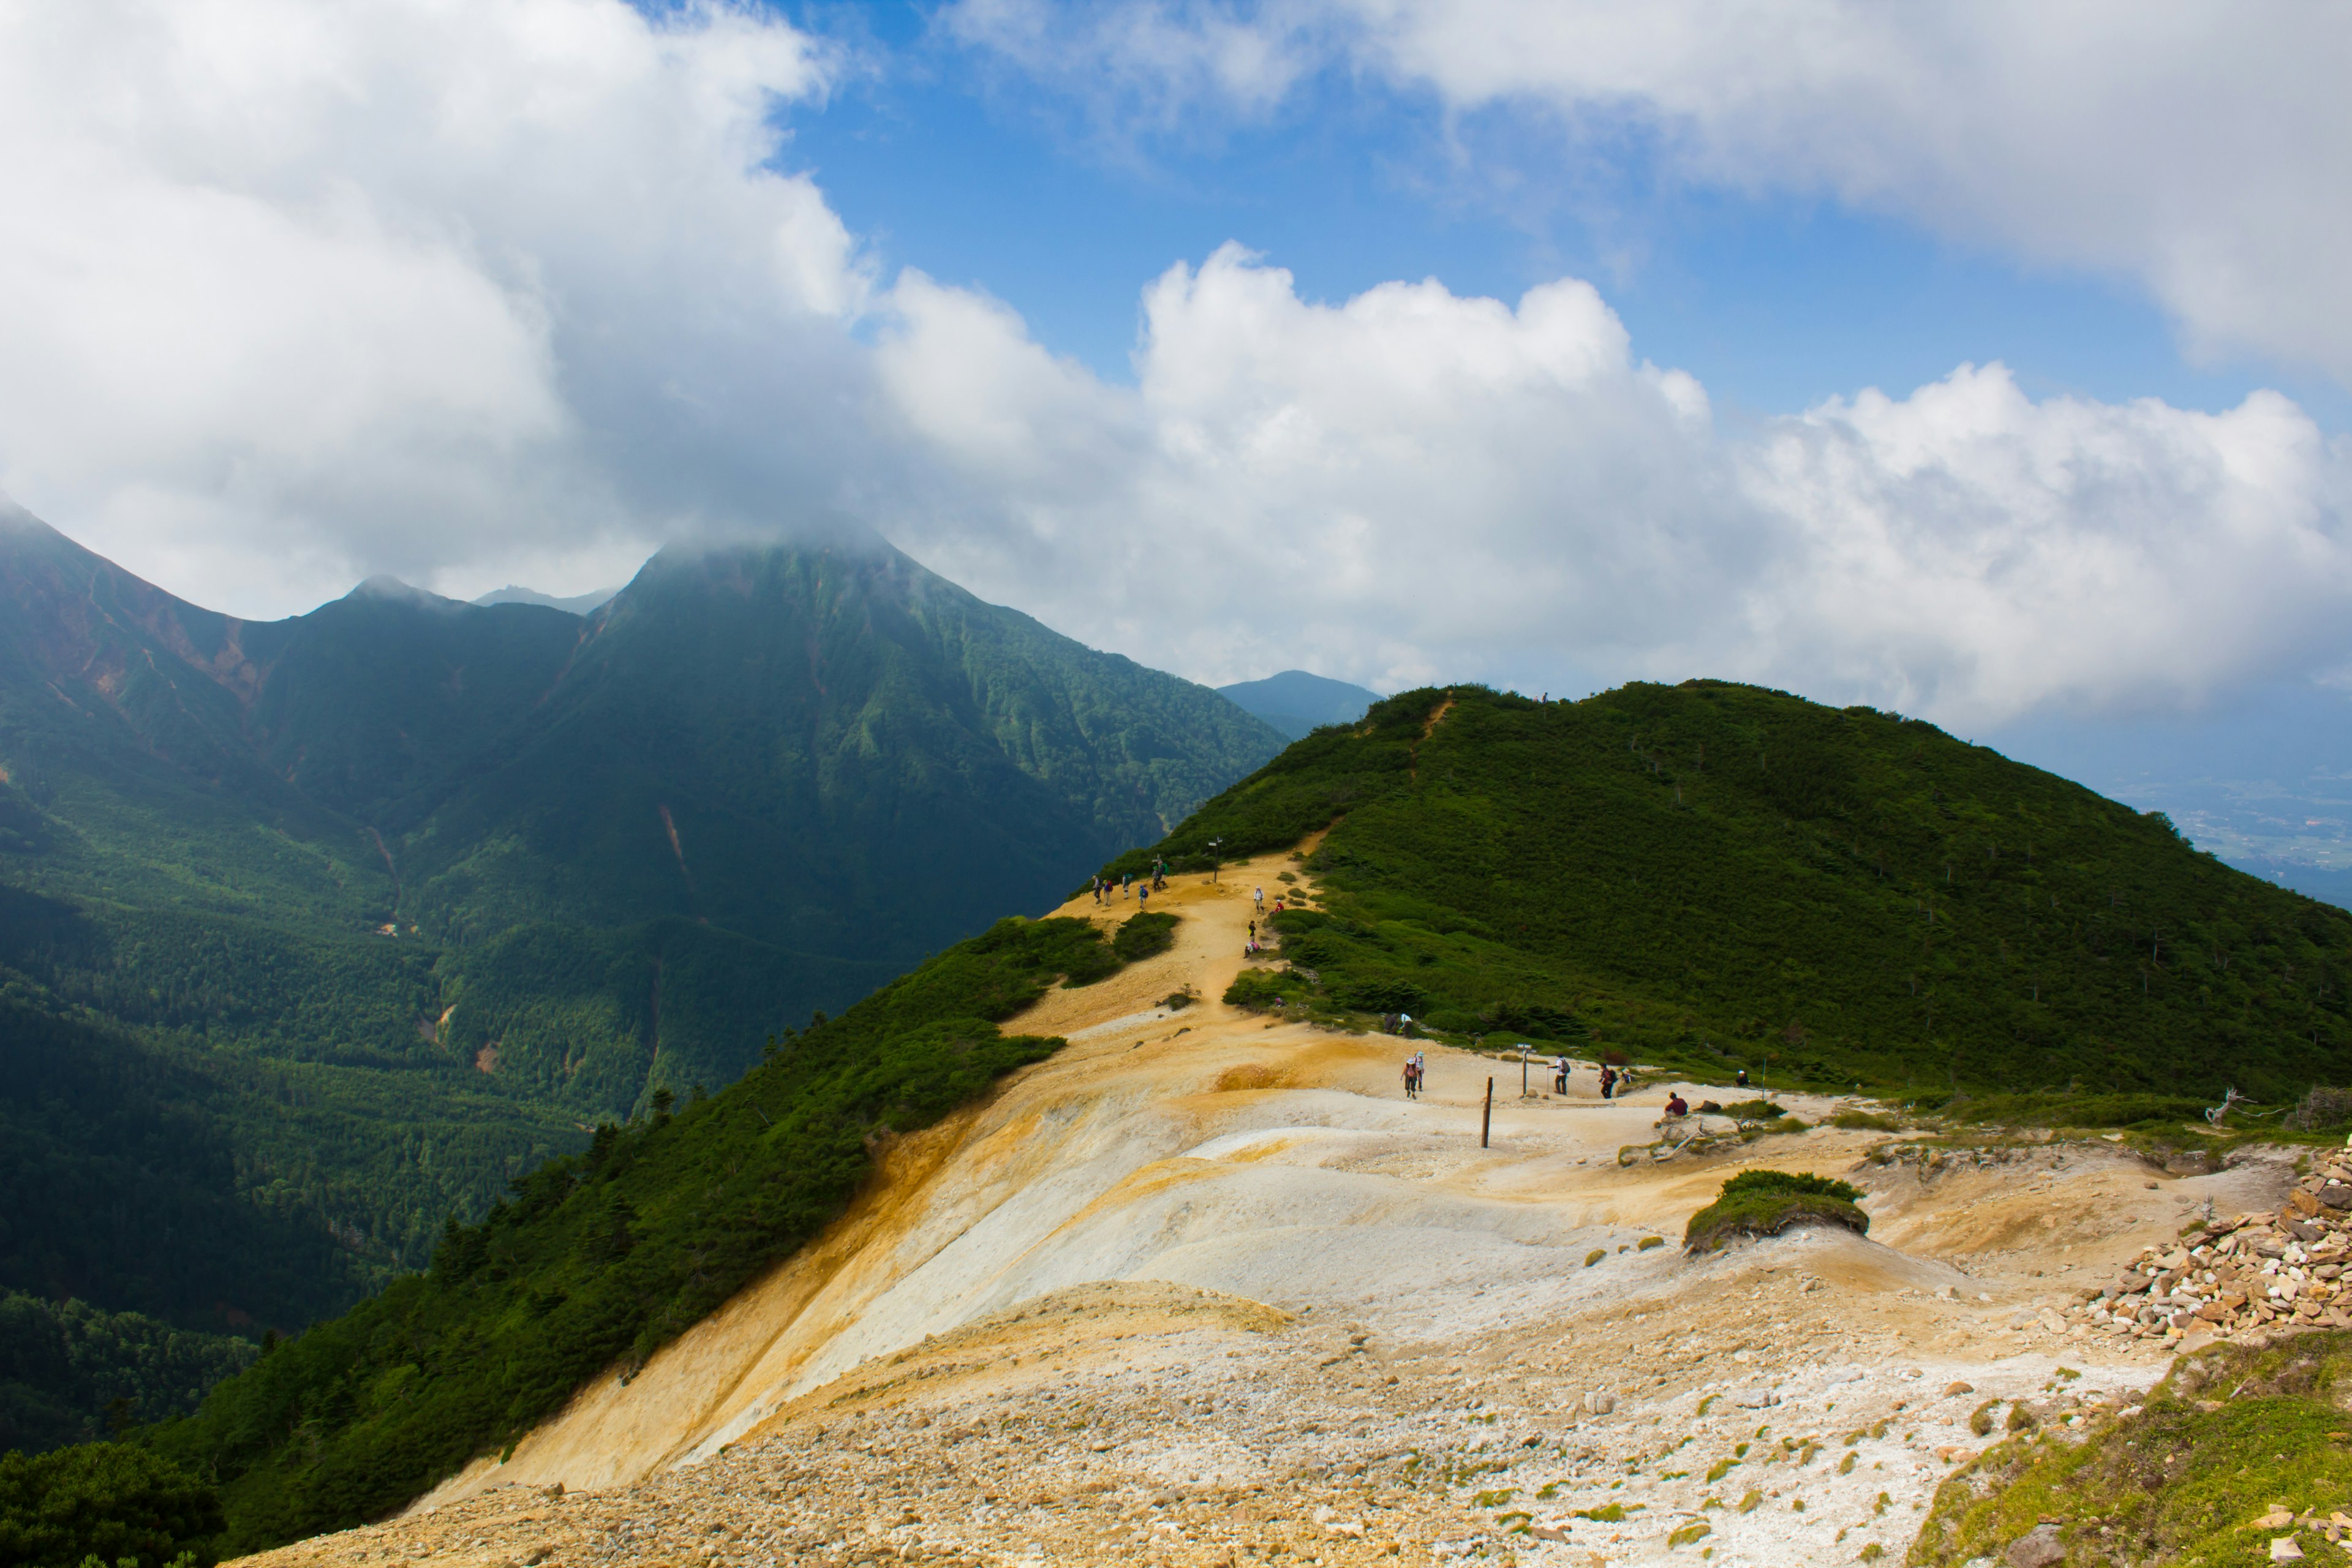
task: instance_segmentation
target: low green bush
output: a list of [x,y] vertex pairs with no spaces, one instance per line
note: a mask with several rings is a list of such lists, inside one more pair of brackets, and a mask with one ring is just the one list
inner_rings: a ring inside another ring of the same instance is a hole
[[2284,1119],[2285,1125],[2294,1130],[2305,1131],[2330,1131],[2352,1126],[2352,1088],[2315,1086]]
[[1738,1236],[1776,1235],[1801,1224],[1827,1224],[1866,1234],[1869,1218],[1857,1205],[1863,1192],[1849,1184],[1812,1173],[1755,1170],[1739,1173],[1724,1184],[1716,1201],[1693,1215],[1686,1227],[1684,1246],[1692,1256],[1718,1248]]
[[1831,1125],[1843,1130],[1856,1131],[1899,1131],[1903,1124],[1897,1120],[1878,1114],[1853,1110],[1838,1111],[1831,1120]]
[[1243,970],[1223,994],[1222,999],[1227,1005],[1253,1011],[1276,1010],[1286,1005],[1292,997],[1305,993],[1305,984],[1278,971]]
[[1147,911],[1131,916],[1121,924],[1109,943],[1109,952],[1118,963],[1129,963],[1170,951],[1173,947],[1179,917],[1167,912]]

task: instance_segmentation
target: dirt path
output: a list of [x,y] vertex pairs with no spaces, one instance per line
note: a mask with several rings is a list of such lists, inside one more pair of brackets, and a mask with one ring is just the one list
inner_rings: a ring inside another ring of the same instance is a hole
[[[603,1378],[500,1464],[482,1460],[400,1521],[270,1553],[273,1563],[374,1563],[437,1554],[456,1563],[1428,1562],[1473,1553],[1534,1563],[1657,1561],[1711,1549],[1717,1564],[1853,1561],[1871,1544],[1899,1557],[1937,1481],[1980,1440],[1969,1423],[1985,1401],[2090,1399],[2146,1385],[2166,1359],[2163,1341],[2082,1335],[2040,1315],[2206,1200],[2258,1207],[2277,1172],[2173,1181],[2104,1148],[2025,1151],[1999,1164],[1864,1164],[1882,1135],[1824,1131],[1760,1141],[1735,1155],[1619,1164],[1621,1146],[1647,1143],[1670,1085],[1603,1103],[1586,1068],[1564,1097],[1519,1098],[1516,1065],[1429,1045],[1429,1096],[1407,1103],[1397,1080],[1406,1042],[1268,1021],[1217,1001],[1240,969],[1253,888],[1289,894],[1297,863],[1273,855],[1150,900],[1182,916],[1175,949],[1091,987],[1051,992],[1007,1029],[1065,1034],[1071,1044],[992,1100],[893,1148],[882,1177],[845,1221],[622,1384]],[[1684,1221],[1742,1163],[1843,1173],[1869,1188],[1874,1239],[1810,1231],[1692,1263],[1676,1247]],[[1493,1147],[1478,1148],[1479,1102],[1496,1078]],[[1079,900],[1061,912],[1112,921],[1136,907]],[[1783,1100],[1811,1121],[1831,1105]]]

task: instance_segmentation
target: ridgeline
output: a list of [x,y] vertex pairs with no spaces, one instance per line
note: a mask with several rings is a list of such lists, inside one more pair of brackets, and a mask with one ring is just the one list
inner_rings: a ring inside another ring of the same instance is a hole
[[1742,1065],[1776,1085],[1864,1085],[1936,1105],[1958,1090],[2217,1097],[2229,1086],[2271,1105],[2352,1075],[2352,915],[2233,869],[2184,843],[2169,823],[1916,721],[1863,708],[1834,710],[1755,687],[1698,681],[1627,687],[1577,702],[1544,703],[1475,687],[1413,691],[1381,701],[1360,724],[1319,730],[1207,805],[1160,845],[1114,860],[1111,871],[1264,852],[1330,828],[1312,858],[1327,902],[1277,917],[1290,973],[1249,979],[1234,1000],[1343,1015],[1409,1014],[1445,1037],[1568,1046],[1721,1076]]

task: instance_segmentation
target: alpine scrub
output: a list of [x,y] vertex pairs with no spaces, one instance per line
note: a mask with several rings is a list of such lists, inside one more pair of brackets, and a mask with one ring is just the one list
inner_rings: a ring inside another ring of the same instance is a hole
[[1290,973],[1245,975],[1229,1000],[1353,1022],[1400,1012],[1444,1038],[1562,1047],[1717,1076],[1744,1065],[1774,1087],[1870,1088],[1940,1104],[1957,1090],[2111,1096],[2114,1116],[2218,1097],[2228,1084],[2271,1105],[2352,1077],[2352,915],[2233,869],[2187,845],[2167,822],[1912,720],[1725,682],[1628,686],[1577,702],[1542,702],[1473,686],[1408,692],[1378,704],[1354,727],[1321,729],[1209,803],[1159,845],[1111,862],[1107,874],[1278,850],[1328,827],[1311,858],[1320,905],[1273,918]]
[[1694,1256],[1718,1249],[1736,1237],[1777,1235],[1799,1225],[1831,1225],[1866,1234],[1870,1220],[1858,1205],[1864,1193],[1848,1183],[1807,1173],[1796,1173],[1751,1169],[1726,1180],[1716,1201],[1694,1214],[1685,1228],[1685,1251]]
[[[197,1415],[153,1432],[156,1451],[221,1482],[228,1550],[246,1551],[375,1518],[401,1506],[478,1455],[512,1442],[600,1371],[635,1366],[841,1214],[889,1136],[923,1127],[1059,1047],[1059,1038],[1003,1035],[996,1026],[1065,976],[1115,973],[1117,942],[1083,919],[1011,920],[950,949],[833,1019],[772,1042],[764,1062],[727,1091],[678,1105],[665,1090],[645,1121],[599,1128],[585,1153],[553,1159],[521,1179],[479,1226],[449,1224],[428,1272],[405,1277],[344,1315],[271,1349],[250,1369],[215,1389]],[[1150,915],[1129,948],[1167,934]]]

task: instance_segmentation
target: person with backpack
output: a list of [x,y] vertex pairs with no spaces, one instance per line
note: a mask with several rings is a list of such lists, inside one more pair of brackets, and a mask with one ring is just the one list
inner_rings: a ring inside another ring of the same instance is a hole
[[1565,1096],[1568,1090],[1570,1068],[1567,1059],[1563,1057],[1556,1057],[1552,1065],[1556,1094]]
[[1612,1099],[1618,1076],[1613,1067],[1609,1065],[1604,1065],[1600,1075],[1600,1086],[1602,1098],[1607,1100]]

